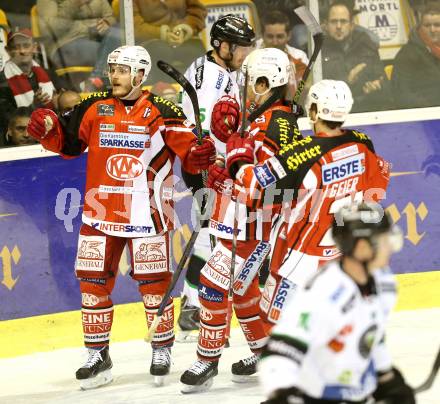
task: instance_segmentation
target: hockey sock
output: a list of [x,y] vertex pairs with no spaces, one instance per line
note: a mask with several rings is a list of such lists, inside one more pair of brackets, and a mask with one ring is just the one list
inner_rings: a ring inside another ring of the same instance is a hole
[[[169,278],[155,281],[143,281],[139,282],[139,290],[142,296],[146,315],[147,326],[150,327],[156,315],[169,281]],[[168,302],[152,340],[152,347],[172,346],[174,341],[174,308],[173,299],[169,298]]]
[[98,285],[87,282],[81,282],[80,287],[82,294],[82,321],[84,337],[84,343],[87,348],[99,349],[109,344],[110,335],[113,319],[113,303],[104,285]]

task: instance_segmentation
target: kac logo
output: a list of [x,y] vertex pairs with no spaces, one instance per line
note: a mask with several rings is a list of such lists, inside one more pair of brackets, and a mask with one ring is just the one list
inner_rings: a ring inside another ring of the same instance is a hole
[[142,174],[143,170],[143,166],[142,161],[135,157],[127,154],[118,154],[113,156],[112,156],[107,160],[106,167],[107,174],[111,177],[117,180],[130,180],[138,177]]

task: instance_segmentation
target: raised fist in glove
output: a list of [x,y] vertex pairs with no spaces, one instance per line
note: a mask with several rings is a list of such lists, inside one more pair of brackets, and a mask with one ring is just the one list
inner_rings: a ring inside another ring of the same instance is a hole
[[55,112],[49,109],[39,108],[32,112],[28,125],[27,130],[30,136],[39,141],[49,136],[55,135],[56,131],[54,130],[59,123],[58,118]]
[[227,95],[222,96],[214,106],[211,115],[211,131],[217,139],[225,143],[226,143],[232,133],[237,132],[240,114],[240,108],[236,99]]
[[230,177],[227,169],[216,164],[213,164],[209,167],[208,172],[207,187],[212,189],[219,193],[231,193],[233,180]]
[[247,134],[242,138],[238,133],[234,133],[229,139],[226,145],[226,166],[232,179],[235,179],[236,174],[241,164],[254,164],[254,153],[255,143],[252,137]]
[[186,165],[198,171],[204,170],[208,169],[209,166],[215,162],[216,152],[213,140],[208,137],[203,139],[200,145],[196,139],[191,143],[190,150],[186,158]]

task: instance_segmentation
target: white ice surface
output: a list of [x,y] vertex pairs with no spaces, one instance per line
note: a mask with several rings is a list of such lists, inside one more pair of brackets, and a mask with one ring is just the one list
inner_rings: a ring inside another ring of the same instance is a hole
[[[180,393],[179,375],[195,360],[195,344],[176,344],[173,350],[174,366],[165,386],[160,388],[154,387],[149,371],[151,352],[143,341],[137,340],[124,343],[111,344],[111,355],[114,365],[112,369],[114,380],[110,385],[89,391],[80,391],[74,376],[75,370],[84,363],[85,351],[78,348],[60,350],[0,360],[0,404],[32,404],[37,403],[52,404],[56,403],[71,404],[83,403],[88,404],[160,403],[223,404],[231,403],[248,404],[260,403],[263,398],[257,382],[246,385],[236,385],[230,379],[230,364],[248,355],[249,351],[240,332],[237,328],[233,333],[231,348],[225,349],[219,368],[219,372],[210,391],[195,395],[184,395]],[[390,323],[387,339],[396,365],[403,371],[407,380],[411,385],[416,386],[423,382],[430,371],[434,357],[440,345],[440,308],[427,310],[409,311],[393,313]],[[418,395],[418,404],[440,404],[440,383],[437,378],[431,391]]]

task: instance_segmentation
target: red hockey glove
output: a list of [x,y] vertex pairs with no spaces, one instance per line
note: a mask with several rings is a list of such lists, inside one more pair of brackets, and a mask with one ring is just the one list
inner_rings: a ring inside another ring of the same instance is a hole
[[232,180],[230,177],[227,169],[223,167],[218,166],[217,164],[214,164],[209,167],[208,172],[207,187],[211,188],[219,193],[227,193],[231,191],[232,187]]
[[187,165],[199,171],[208,169],[209,166],[215,162],[216,150],[214,144],[214,142],[211,138],[207,137],[202,140],[202,144],[200,145],[197,140],[194,140],[191,145],[190,150],[187,156],[186,161]]
[[225,95],[214,105],[211,116],[211,131],[217,139],[225,143],[232,134],[232,133],[237,132],[240,114],[240,108],[238,103],[235,98]]
[[54,130],[59,123],[58,118],[55,112],[49,109],[39,108],[32,112],[29,123],[28,122],[27,133],[34,138],[39,141],[49,136],[55,135],[56,131]]
[[248,135],[250,134],[246,134],[242,139],[238,133],[234,133],[227,142],[226,147],[227,156],[226,157],[226,165],[229,172],[231,178],[235,179],[236,174],[239,168],[239,163],[243,163],[254,164],[254,153],[255,143],[253,139]]

